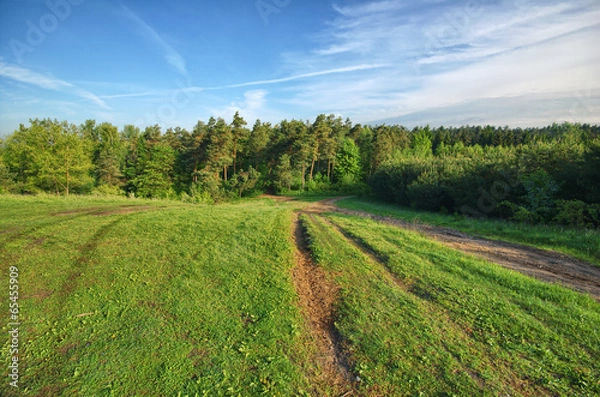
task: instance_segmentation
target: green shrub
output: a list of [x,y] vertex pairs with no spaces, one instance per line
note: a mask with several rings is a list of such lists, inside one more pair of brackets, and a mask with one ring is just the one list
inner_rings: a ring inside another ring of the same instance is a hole
[[313,179],[306,182],[306,191],[314,193],[324,192],[328,192],[332,191],[332,186],[326,175],[320,174],[322,173],[317,173],[313,178]]
[[568,226],[583,228],[596,228],[600,226],[600,205],[596,204],[591,205],[579,200],[559,200],[557,203],[557,214],[553,220],[556,223]]

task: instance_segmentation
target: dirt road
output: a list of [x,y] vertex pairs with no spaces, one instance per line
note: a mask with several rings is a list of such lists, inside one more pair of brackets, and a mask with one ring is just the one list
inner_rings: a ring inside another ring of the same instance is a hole
[[342,209],[333,204],[344,198],[334,198],[310,204],[304,211],[321,214],[327,212],[335,212],[367,218],[387,224],[412,230],[418,231],[454,249],[481,257],[524,274],[546,282],[557,283],[583,293],[587,293],[600,302],[600,268],[585,262],[557,252],[549,251],[513,243],[486,239],[469,235],[453,229],[420,224],[415,224],[388,217],[379,216],[366,212]]

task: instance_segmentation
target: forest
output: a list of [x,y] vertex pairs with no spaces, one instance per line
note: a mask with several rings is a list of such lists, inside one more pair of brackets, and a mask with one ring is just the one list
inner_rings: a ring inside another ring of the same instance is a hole
[[325,192],[349,194],[373,193],[381,199],[416,209],[474,217],[491,217],[531,223],[553,223],[583,228],[600,228],[600,127],[583,124],[555,124],[542,128],[522,128],[469,126],[446,128],[417,127],[411,130],[401,126],[355,124],[334,115],[319,115],[314,121],[284,120],[275,125],[257,120],[251,128],[240,114],[236,113],[231,123],[220,117],[198,122],[191,131],[178,127],[164,131],[157,125],[142,129],[128,124],[120,131],[115,125],[88,120],[82,126],[50,119],[31,120],[0,142],[0,193],[25,194],[50,193],[60,195],[79,194],[126,195],[130,197],[176,199],[191,203],[214,203],[265,192],[280,193]]

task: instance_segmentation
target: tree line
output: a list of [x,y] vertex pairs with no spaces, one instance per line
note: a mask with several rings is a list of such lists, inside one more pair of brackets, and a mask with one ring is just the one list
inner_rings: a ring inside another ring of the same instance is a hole
[[0,191],[27,195],[48,191],[57,194],[122,193],[143,198],[182,198],[194,201],[218,201],[266,190],[281,192],[292,190],[342,189],[352,187],[361,181],[360,152],[354,141],[349,138],[353,126],[349,120],[343,121],[340,117],[320,115],[313,122],[293,120],[285,120],[274,126],[257,120],[251,128],[237,112],[230,123],[220,117],[198,122],[191,131],[178,127],[169,129],[163,133],[158,125],[143,129],[127,124],[120,132],[115,125],[88,120],[80,126],[51,119],[31,120],[29,126],[22,125],[0,144]]
[[164,131],[157,125],[142,129],[128,124],[121,130],[111,124],[89,120],[80,125],[48,119],[30,121],[29,126],[22,125],[0,144],[0,192],[27,194],[46,192],[66,195],[95,193],[118,194],[148,198],[177,198],[191,202],[215,202],[262,192],[319,191],[364,192],[370,189],[381,198],[414,208],[478,216],[490,216],[532,222],[553,222],[596,227],[600,224],[600,127],[583,124],[555,124],[542,128],[522,128],[468,126],[449,128],[418,127],[411,130],[397,125],[365,126],[331,115],[319,115],[314,121],[284,120],[275,125],[257,120],[251,127],[238,112],[230,122],[218,117],[198,122],[191,131],[178,127]]
[[498,129],[475,127],[430,130],[426,128],[416,130],[412,137],[412,146],[405,144],[374,170],[369,180],[374,193],[387,200],[417,209],[453,213],[475,217],[493,217],[531,223],[551,223],[588,228],[598,228],[600,224],[600,129],[596,126],[570,124],[554,125],[538,129]]

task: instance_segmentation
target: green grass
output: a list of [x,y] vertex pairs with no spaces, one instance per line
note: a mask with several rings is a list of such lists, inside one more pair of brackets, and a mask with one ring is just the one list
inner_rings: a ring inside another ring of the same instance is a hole
[[[215,206],[188,205],[176,202],[83,197],[64,198],[0,196],[0,289],[5,288],[1,332],[8,335],[8,269],[13,265],[19,268],[20,342],[20,393],[9,387],[6,364],[0,384],[0,395],[51,396],[155,396],[279,396],[330,395],[326,385],[314,385],[321,378],[318,351],[300,311],[292,277],[295,250],[291,239],[293,212],[313,199],[284,202],[262,199]],[[600,305],[590,298],[555,285],[545,284],[449,249],[415,233],[357,218],[332,214],[324,218],[314,215],[304,217],[315,259],[340,288],[335,313],[337,330],[343,337],[353,371],[361,379],[353,396],[458,395],[600,395]],[[379,261],[371,259],[354,246],[348,236],[377,253]],[[2,364],[10,361],[8,337],[2,340]]]
[[345,233],[377,254],[381,261],[370,259],[327,223],[317,217],[305,218],[316,259],[341,286],[336,325],[348,344],[355,370],[363,380],[361,391],[375,395],[548,395],[580,396],[600,394],[600,332],[600,305],[588,297],[554,285],[545,284],[481,260],[450,250],[415,233],[379,224],[369,220],[330,214],[329,219],[340,226]]
[[540,225],[530,225],[498,220],[482,220],[458,216],[416,211],[370,198],[351,198],[336,202],[336,205],[342,208],[361,211],[366,211],[378,215],[391,217],[414,223],[423,223],[456,229],[470,234],[497,240],[509,241],[564,253],[600,266],[600,231],[588,230],[580,230],[556,226]]
[[[310,388],[310,348],[302,340],[304,323],[295,304],[296,295],[290,279],[293,258],[290,240],[290,209],[267,204],[263,201],[229,206],[202,207],[160,202],[136,201],[132,204],[151,207],[145,211],[120,214],[111,212],[133,203],[129,200],[2,198],[0,202],[0,237],[2,272],[7,276],[9,266],[19,267],[21,319],[21,383],[23,395],[116,395],[225,395],[298,395]],[[0,395],[10,393],[7,381],[0,382]],[[9,359],[4,338],[3,360]]]
[[319,201],[331,198],[337,197],[338,195],[334,193],[312,192],[288,192],[280,197],[286,197],[302,202],[310,203]]

